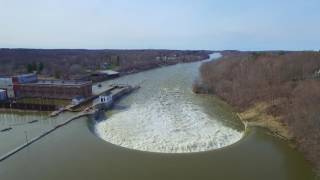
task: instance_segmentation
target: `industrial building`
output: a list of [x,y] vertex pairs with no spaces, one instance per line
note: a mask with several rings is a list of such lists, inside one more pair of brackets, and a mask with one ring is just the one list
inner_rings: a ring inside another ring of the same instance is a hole
[[15,84],[21,84],[30,83],[37,82],[38,79],[37,74],[33,73],[29,73],[31,74],[27,74],[17,75],[12,77],[12,82]]
[[8,99],[7,95],[7,91],[2,89],[0,89],[0,102],[6,101]]
[[86,97],[90,97],[92,94],[92,82],[88,81],[81,81],[61,80],[38,80],[38,81],[34,83],[20,84],[16,85],[16,93],[18,97],[44,98],[61,99],[72,99],[75,97],[79,96]]
[[3,76],[1,77],[0,78],[0,89],[4,90],[8,98],[14,98],[15,96],[13,84],[12,78],[11,77]]
[[39,98],[62,99],[72,99],[75,97],[80,96],[86,98],[92,95],[92,81],[83,81],[61,80],[38,80],[37,75],[35,74],[24,74],[10,77],[0,77],[0,88],[6,93],[7,97],[11,99],[18,98]]
[[37,75],[34,73],[29,73],[31,74],[26,74],[11,76],[13,77],[8,76],[4,76],[0,77],[0,89],[5,90],[6,92],[7,98],[8,98],[12,99],[17,97],[16,92],[16,86],[19,84],[29,83],[36,82],[37,80]]

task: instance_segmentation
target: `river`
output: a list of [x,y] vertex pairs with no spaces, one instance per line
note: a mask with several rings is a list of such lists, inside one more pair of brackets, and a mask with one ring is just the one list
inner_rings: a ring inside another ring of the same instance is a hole
[[[116,104],[114,110],[107,112],[106,118],[99,121],[83,118],[75,121],[51,134],[6,160],[0,163],[0,180],[23,179],[37,179],[41,180],[66,179],[111,179],[115,180],[130,179],[179,179],[183,180],[198,179],[249,180],[253,179],[280,180],[311,180],[316,178],[310,166],[304,159],[301,154],[289,146],[287,142],[276,138],[268,134],[266,130],[258,128],[246,129],[236,117],[229,106],[211,96],[193,94],[191,90],[192,81],[197,77],[200,62],[164,67],[126,76],[102,83],[102,88],[94,87],[95,92],[102,91],[109,83],[120,83],[141,84],[141,89],[124,98]],[[4,153],[26,141],[26,137],[30,138],[66,119],[73,114],[64,114],[56,118],[46,118],[46,114],[24,113],[19,114],[7,112],[0,114],[0,129],[14,125],[13,130],[0,134],[0,153]],[[38,118],[39,122],[32,124],[27,123]]]

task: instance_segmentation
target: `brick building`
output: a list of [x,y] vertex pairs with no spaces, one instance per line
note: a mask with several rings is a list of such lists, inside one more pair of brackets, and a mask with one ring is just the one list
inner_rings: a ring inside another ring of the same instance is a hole
[[25,98],[23,97],[32,98],[42,98],[63,99],[71,99],[78,96],[86,97],[90,97],[92,94],[92,82],[90,81],[80,81],[60,80],[37,80],[39,81],[33,83],[19,84],[15,85],[16,96],[20,98]]

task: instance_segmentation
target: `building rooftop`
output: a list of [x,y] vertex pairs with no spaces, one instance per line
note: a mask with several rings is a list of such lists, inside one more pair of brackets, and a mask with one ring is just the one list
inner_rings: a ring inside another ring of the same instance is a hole
[[55,86],[60,85],[65,85],[69,86],[84,85],[92,82],[90,81],[85,81],[69,80],[38,80],[38,81],[33,83],[29,83],[29,84],[36,85],[51,85]]
[[118,75],[119,73],[119,72],[111,70],[101,70],[97,72],[100,73],[110,75]]
[[28,74],[22,74],[14,75],[11,77],[25,77],[37,75],[36,73],[26,73]]

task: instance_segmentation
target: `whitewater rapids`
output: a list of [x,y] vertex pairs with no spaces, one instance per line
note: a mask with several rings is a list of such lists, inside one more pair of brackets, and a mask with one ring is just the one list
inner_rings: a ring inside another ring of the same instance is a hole
[[216,119],[211,118],[201,110],[201,108],[186,100],[178,92],[161,92],[157,97],[148,100],[143,104],[133,104],[127,111],[118,113],[112,116],[106,120],[101,122],[96,125],[96,133],[103,139],[113,144],[132,149],[151,152],[172,153],[182,153],[206,151],[220,148],[235,143],[241,139],[243,133],[225,126]]

